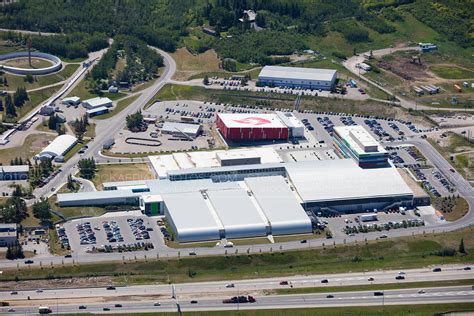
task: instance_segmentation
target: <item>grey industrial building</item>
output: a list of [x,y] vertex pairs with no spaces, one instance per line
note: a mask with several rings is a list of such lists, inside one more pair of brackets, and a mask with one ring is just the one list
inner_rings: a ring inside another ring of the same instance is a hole
[[29,167],[28,165],[16,165],[12,166],[0,166],[0,181],[17,180],[26,180],[28,179]]
[[181,136],[195,138],[202,132],[202,125],[200,124],[195,124],[175,122],[171,122],[165,121],[161,129],[162,134],[169,134],[177,136]]
[[0,224],[0,247],[6,247],[10,245],[12,245],[16,243],[18,239],[17,236],[17,225],[15,224]]
[[293,67],[271,66],[264,66],[259,75],[257,84],[263,86],[287,87],[292,88],[318,89],[325,90],[331,90],[335,85],[338,71],[330,69],[321,69],[311,68]]

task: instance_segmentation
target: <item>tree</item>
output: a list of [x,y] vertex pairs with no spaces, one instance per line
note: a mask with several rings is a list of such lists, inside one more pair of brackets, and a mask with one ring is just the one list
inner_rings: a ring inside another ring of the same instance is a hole
[[56,130],[59,123],[59,117],[55,114],[54,114],[50,116],[48,122],[48,128],[52,130]]
[[6,76],[3,81],[3,85],[6,86],[8,86],[8,82]]
[[90,180],[94,177],[96,171],[96,167],[95,160],[92,158],[89,159],[87,158],[83,159],[81,159],[78,163],[80,177]]
[[127,128],[130,130],[140,130],[143,124],[143,116],[140,110],[135,113],[127,116],[126,119]]
[[27,74],[24,78],[24,81],[30,83],[32,83],[34,80],[33,76],[31,74]]
[[75,188],[74,181],[71,174],[69,174],[67,179],[67,183],[66,186],[69,191],[75,191]]
[[6,99],[5,97],[5,102],[6,112],[7,116],[14,117],[17,115],[16,109],[13,103],[13,102],[12,98],[10,94],[7,94]]
[[35,202],[32,207],[33,213],[33,215],[41,221],[41,223],[46,224],[50,224],[51,218],[52,218],[51,211],[51,207],[47,198],[42,197],[40,200]]
[[4,101],[0,100],[0,112],[3,112],[4,110],[3,102]]
[[460,243],[459,248],[459,252],[463,254],[466,254],[466,252],[463,239],[462,237]]

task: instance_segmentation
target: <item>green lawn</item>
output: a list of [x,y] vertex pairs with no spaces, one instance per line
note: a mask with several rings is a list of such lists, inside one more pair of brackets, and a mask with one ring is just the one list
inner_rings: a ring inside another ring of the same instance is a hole
[[107,212],[104,208],[100,207],[94,207],[90,206],[82,207],[59,207],[57,204],[57,198],[55,194],[54,196],[50,197],[49,200],[51,205],[53,209],[54,210],[61,213],[62,214],[67,218],[69,218],[79,216],[98,216],[102,215]]
[[101,164],[97,166],[97,172],[92,180],[95,185],[97,189],[102,189],[103,182],[123,181],[136,180],[153,179],[154,177],[149,167],[146,163],[133,163],[131,164]]
[[127,97],[118,101],[116,105],[112,110],[107,113],[100,115],[94,117],[94,119],[100,120],[107,119],[114,116],[115,114],[119,113],[127,107],[137,99],[141,94],[138,94],[133,96]]
[[[117,284],[142,284],[156,282],[183,282],[251,278],[309,274],[314,273],[324,274],[333,273],[364,271],[370,271],[380,269],[405,269],[432,265],[462,263],[472,263],[474,259],[474,227],[460,231],[442,234],[400,238],[381,241],[334,247],[329,239],[325,248],[307,250],[287,251],[249,255],[245,254],[224,256],[200,257],[199,252],[197,257],[156,261],[156,258],[149,257],[147,261],[121,263],[93,264],[87,264],[76,266],[56,267],[54,271],[34,269],[22,269],[13,273],[5,273],[0,276],[0,280],[9,280],[17,276],[21,279],[41,279],[52,275],[65,277],[74,276],[78,277],[93,276],[113,276]],[[468,255],[440,256],[434,254],[448,246],[457,249],[461,238],[463,238]],[[193,272],[193,277],[189,277],[189,271]]]
[[[271,316],[276,315],[309,316],[319,315],[330,316],[378,316],[382,315],[399,316],[407,316],[405,315],[416,316],[443,315],[451,311],[470,312],[474,310],[474,303],[451,303],[447,304],[415,305],[387,306],[382,307],[378,306],[350,307],[342,307],[293,309],[244,310],[236,311],[216,311],[186,312],[182,315],[201,316],[226,316],[230,315],[251,316]],[[160,313],[159,315],[167,316],[176,315],[176,313]]]
[[446,66],[431,66],[429,69],[432,71],[437,75],[442,78],[447,79],[473,79],[474,77],[474,71],[469,71],[469,70],[453,66],[452,67]]
[[[70,96],[76,96],[81,98],[81,100],[84,100],[97,97],[100,95],[93,94],[88,89],[88,82],[87,80],[83,80],[67,95]],[[111,99],[112,100],[117,100],[127,95],[123,93],[110,93],[106,92],[101,95],[100,96],[103,97],[107,97]]]
[[17,108],[17,117],[13,121],[18,121],[41,103],[45,101],[60,89],[60,86],[55,86],[28,93],[29,99],[22,107]]
[[26,77],[6,73],[2,76],[8,80],[8,86],[2,86],[3,90],[15,91],[19,87],[24,87],[28,90],[45,86],[60,82],[65,80],[71,76],[77,69],[81,65],[77,64],[70,64],[65,66],[62,70],[57,73],[48,75],[40,76],[34,76],[34,81],[31,83],[25,81],[24,78]]

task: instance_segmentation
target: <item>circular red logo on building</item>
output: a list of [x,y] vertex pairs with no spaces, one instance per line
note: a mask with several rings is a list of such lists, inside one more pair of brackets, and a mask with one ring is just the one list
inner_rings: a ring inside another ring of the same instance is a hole
[[254,125],[262,125],[271,123],[271,121],[270,120],[259,117],[248,117],[243,119],[237,120],[232,120],[235,122],[243,124]]

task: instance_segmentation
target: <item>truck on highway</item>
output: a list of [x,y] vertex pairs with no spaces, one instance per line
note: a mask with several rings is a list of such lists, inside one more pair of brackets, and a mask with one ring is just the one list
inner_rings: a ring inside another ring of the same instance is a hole
[[256,299],[252,296],[248,295],[250,296],[235,296],[229,299],[224,299],[223,302],[224,304],[239,303],[252,303],[256,302]]
[[360,217],[360,221],[363,222],[376,221],[378,220],[377,215],[378,214],[366,214],[358,216]]
[[38,309],[38,313],[41,314],[48,314],[52,313],[52,311],[50,307],[46,306],[40,306]]

